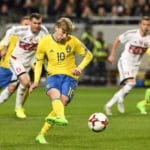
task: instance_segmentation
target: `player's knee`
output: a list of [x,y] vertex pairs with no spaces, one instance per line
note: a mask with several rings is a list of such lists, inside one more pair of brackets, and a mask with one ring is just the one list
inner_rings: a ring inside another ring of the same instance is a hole
[[134,87],[136,84],[136,82],[132,82],[127,84],[130,85],[132,87]]
[[12,82],[14,83],[9,84],[8,89],[10,93],[13,93],[16,89],[18,83],[16,82]]
[[132,86],[133,88],[136,84],[136,80],[134,79],[127,79],[126,84]]
[[30,80],[26,79],[28,80],[25,80],[21,81],[21,84],[25,87],[29,87],[30,85]]
[[10,85],[8,89],[10,93],[13,93],[15,91],[16,87],[17,86],[11,85],[11,87]]
[[29,74],[24,74],[20,76],[19,79],[21,84],[25,87],[29,87],[30,85],[30,81],[31,83],[30,78],[28,75]]

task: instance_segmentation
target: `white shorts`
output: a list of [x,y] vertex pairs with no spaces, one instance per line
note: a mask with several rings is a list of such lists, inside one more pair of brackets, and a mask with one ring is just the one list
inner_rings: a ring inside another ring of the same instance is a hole
[[22,75],[20,74],[28,73],[31,67],[24,67],[21,62],[14,58],[10,57],[9,64],[10,64],[10,68],[13,74],[12,77],[11,81],[14,81],[18,79],[18,76]]
[[119,59],[118,63],[118,67],[120,78],[120,84],[125,83],[123,82],[127,80],[125,79],[129,79],[134,78],[135,79],[139,69],[139,65],[137,65],[135,66],[130,64],[126,61],[125,63],[123,60]]

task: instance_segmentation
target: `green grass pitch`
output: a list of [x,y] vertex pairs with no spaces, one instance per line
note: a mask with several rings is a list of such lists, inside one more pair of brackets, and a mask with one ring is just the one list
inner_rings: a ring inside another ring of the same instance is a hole
[[141,115],[135,107],[136,103],[144,97],[145,88],[134,88],[130,94],[126,98],[125,104],[126,112],[125,114],[119,114],[115,105],[112,110],[114,115],[110,117],[108,117],[109,121],[108,127],[103,132],[97,133],[93,132],[88,128],[87,121],[90,115],[95,112],[104,112],[104,105],[112,96],[117,89],[116,87],[83,87],[79,86],[76,91],[75,95],[72,101],[65,109],[66,118],[68,119],[69,125],[65,127],[60,127],[56,126],[47,132],[46,138],[49,143],[48,145],[41,145],[35,142],[35,138],[44,123],[44,119],[51,110],[51,105],[50,101],[46,95],[44,87],[41,87],[35,90],[29,97],[25,105],[25,111],[28,117],[22,120],[16,118],[14,111],[15,99],[15,93],[9,100],[9,101],[1,105],[0,106],[0,150],[150,150],[150,109],[148,106],[148,115]]

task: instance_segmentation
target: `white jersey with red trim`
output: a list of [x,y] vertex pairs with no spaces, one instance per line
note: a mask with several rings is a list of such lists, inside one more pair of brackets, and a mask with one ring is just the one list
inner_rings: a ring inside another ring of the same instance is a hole
[[6,35],[4,41],[4,45],[8,46],[10,35],[17,35],[18,37],[18,41],[15,48],[12,53],[12,57],[15,59],[16,59],[21,62],[23,66],[27,67],[31,66],[32,63],[33,65],[33,59],[34,61],[35,54],[37,47],[38,41],[45,35],[49,33],[47,29],[42,24],[41,29],[38,33],[32,33],[31,31],[31,27],[29,26],[17,26],[13,27],[6,32]]
[[150,37],[149,33],[148,35],[142,37],[140,34],[140,33],[139,29],[134,29],[136,30],[129,30],[119,36],[119,39],[121,43],[125,43],[125,47],[124,50],[121,55],[120,59],[125,63],[132,65],[140,65],[141,61],[141,59],[143,55],[150,46]]

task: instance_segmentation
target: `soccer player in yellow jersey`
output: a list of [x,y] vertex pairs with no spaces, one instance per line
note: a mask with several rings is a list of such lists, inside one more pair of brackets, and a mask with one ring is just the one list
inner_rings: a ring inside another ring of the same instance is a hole
[[[64,110],[64,106],[68,104],[71,100],[74,94],[75,88],[76,88],[78,79],[82,71],[89,63],[92,60],[93,56],[91,52],[80,42],[78,38],[70,34],[74,30],[74,25],[69,18],[65,18],[63,17],[56,21],[54,33],[44,36],[39,42],[36,55],[36,63],[34,75],[34,82],[30,87],[29,91],[32,92],[33,89],[38,87],[38,84],[40,79],[42,67],[45,58],[47,58],[48,64],[47,70],[48,76],[46,82],[46,92],[47,96],[51,99],[52,103],[52,110],[49,114],[45,119],[45,123],[36,139],[39,143],[43,144],[47,144],[47,142],[45,138],[45,135],[49,128],[55,125],[65,126],[69,123],[65,117]],[[79,65],[76,65],[75,61],[76,59],[75,55],[77,54],[84,57],[83,58]]]
[[[10,69],[9,68],[9,59],[14,48],[15,48],[16,44],[16,43],[18,39],[16,35],[12,35],[10,38],[9,43],[7,50],[7,51],[6,55],[1,58],[0,65],[0,88],[3,89],[5,89],[1,92],[0,97],[0,103],[2,103],[8,99],[10,95],[14,92],[17,86],[18,82],[17,80],[13,80],[11,79],[12,77],[12,73]],[[29,16],[24,16],[20,21],[20,25],[28,25],[30,24],[30,20]],[[0,43],[0,50],[4,49],[3,48],[3,39]],[[23,118],[25,117],[25,114],[22,114]],[[2,54],[2,51],[1,52]]]

